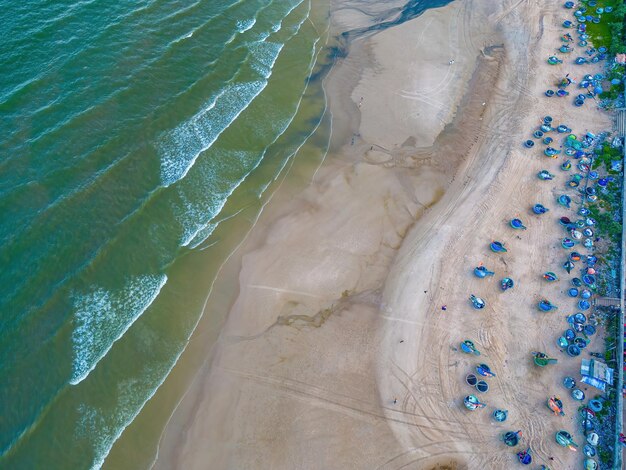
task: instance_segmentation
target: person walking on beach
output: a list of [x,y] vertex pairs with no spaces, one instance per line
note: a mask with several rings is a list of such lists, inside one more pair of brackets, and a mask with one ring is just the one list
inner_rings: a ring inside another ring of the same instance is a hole
[[455,61],[456,60],[452,59],[449,61],[449,65],[451,65],[455,63]]

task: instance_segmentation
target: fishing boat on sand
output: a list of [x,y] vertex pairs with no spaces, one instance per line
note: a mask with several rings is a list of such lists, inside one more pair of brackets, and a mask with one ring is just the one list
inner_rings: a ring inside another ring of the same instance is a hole
[[574,263],[570,260],[567,260],[563,265],[563,267],[566,271],[569,274],[574,267]]
[[511,227],[515,229],[526,230],[527,228],[519,218],[515,218],[510,221],[510,223]]
[[501,242],[497,241],[492,241],[490,245],[490,249],[494,252],[499,253],[504,253],[508,251],[504,246],[505,245]]
[[496,409],[493,414],[494,421],[501,422],[507,421],[506,420],[508,416],[508,410]]
[[483,309],[486,305],[485,301],[481,298],[477,297],[476,296],[472,294],[470,297],[470,301],[471,301],[474,308],[477,309]]
[[509,431],[504,434],[502,438],[504,444],[510,447],[513,447],[517,445],[522,435],[522,431],[521,430],[516,432],[512,431]]
[[477,373],[481,375],[481,376],[490,377],[494,377],[497,375],[491,371],[490,367],[486,364],[479,364],[476,368]]
[[510,278],[506,277],[501,280],[500,285],[502,291],[505,291],[514,287],[514,281]]
[[480,408],[484,408],[486,405],[485,403],[481,403],[478,398],[474,395],[469,395],[464,398],[464,404],[467,409],[471,411],[473,411]]
[[538,308],[543,311],[547,312],[557,308],[556,306],[549,301],[545,299],[541,299],[538,304]]
[[555,438],[556,442],[560,445],[569,449],[575,451],[578,446],[574,441],[572,436],[568,431],[561,430],[556,433]]
[[485,266],[481,265],[477,266],[479,267],[474,268],[474,275],[479,278],[484,278],[488,276],[491,276],[495,274],[495,272],[491,271],[488,270]]
[[524,451],[521,451],[516,454],[520,463],[523,465],[528,465],[533,462],[532,461],[531,452],[530,448],[528,448]]
[[559,396],[553,396],[548,399],[547,404],[548,408],[556,415],[560,416],[564,416],[565,414],[563,410],[563,404]]
[[544,214],[550,210],[541,204],[537,203],[532,208],[533,212],[538,215]]
[[460,345],[461,349],[464,353],[471,354],[473,354],[479,357],[481,353],[476,348],[474,344],[471,340],[464,340]]
[[533,360],[536,365],[540,367],[544,367],[550,364],[554,364],[558,362],[559,361],[555,358],[551,358],[546,354],[542,352],[533,352],[532,354],[534,359]]
[[555,273],[551,272],[545,272],[542,277],[547,281],[549,282],[553,282],[558,280],[558,276]]
[[555,175],[551,174],[549,171],[545,170],[541,170],[537,175],[538,178],[542,180],[551,180],[553,179]]

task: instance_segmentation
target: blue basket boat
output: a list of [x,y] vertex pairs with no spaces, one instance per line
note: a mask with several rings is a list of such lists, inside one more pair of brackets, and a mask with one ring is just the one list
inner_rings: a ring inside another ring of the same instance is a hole
[[541,170],[537,175],[538,178],[542,180],[551,180],[553,179],[555,175],[546,170]]
[[535,214],[539,215],[544,214],[550,210],[544,206],[543,205],[538,203],[539,204],[535,204],[532,209]]
[[485,267],[481,265],[475,268],[474,269],[474,275],[479,278],[484,278],[488,276],[491,276],[495,274],[493,271],[490,271]]
[[515,218],[510,221],[510,223],[511,227],[515,229],[526,230],[527,228],[523,223],[521,219],[517,218]]
[[558,280],[558,276],[555,273],[551,272],[547,272],[543,274],[543,278],[547,281],[549,282],[553,282]]
[[511,278],[505,277],[500,282],[500,286],[502,291],[505,291],[514,287],[514,282]]
[[513,447],[517,445],[522,435],[522,431],[513,432],[515,431],[508,431],[503,435],[502,440],[504,444],[510,447]]
[[564,195],[560,195],[557,200],[559,204],[563,206],[568,208],[570,207],[571,199],[568,195],[562,194]]
[[528,465],[532,463],[532,459],[531,452],[530,448],[525,449],[527,450],[521,451],[516,454],[519,461],[522,465]]
[[495,421],[499,422],[503,422],[507,420],[508,414],[508,410],[496,409],[493,413],[493,417]]
[[557,309],[557,307],[549,301],[545,299],[541,299],[538,304],[538,308],[542,311],[547,312],[552,310]]
[[460,345],[462,351],[467,354],[473,354],[479,357],[481,353],[476,348],[474,344],[471,340],[464,340]]
[[486,305],[485,301],[481,298],[477,297],[473,294],[470,296],[470,300],[472,304],[475,309],[483,309]]
[[494,252],[499,253],[503,253],[507,252],[507,249],[505,248],[503,243],[498,241],[492,241],[490,245],[490,249]]

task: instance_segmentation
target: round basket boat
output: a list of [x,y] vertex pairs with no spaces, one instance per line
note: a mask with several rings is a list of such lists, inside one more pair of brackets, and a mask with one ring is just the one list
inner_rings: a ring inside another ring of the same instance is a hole
[[500,283],[501,290],[504,291],[505,291],[514,287],[514,281],[510,278],[506,277],[508,278],[503,278]]
[[571,390],[572,388],[573,390],[576,385],[576,381],[574,378],[570,377],[565,377],[563,381],[563,385],[566,386],[564,387]]
[[585,323],[587,319],[585,315],[583,313],[579,312],[577,312],[573,317],[575,323]]
[[580,355],[581,351],[579,347],[574,344],[570,344],[567,349],[567,354],[572,357],[576,357]]
[[499,253],[503,253],[507,252],[507,249],[505,248],[503,243],[498,241],[492,241],[490,245],[490,249],[494,252]]
[[469,395],[464,398],[464,404],[467,409],[471,411],[473,411],[479,408],[482,408],[486,406],[486,404],[480,402],[476,396],[472,395]]
[[499,422],[503,422],[507,420],[508,414],[508,410],[496,409],[493,413],[493,417],[495,421]]
[[585,325],[583,329],[585,335],[590,336],[594,335],[596,332],[596,327],[592,325]]
[[583,401],[585,397],[585,395],[583,391],[577,388],[572,390],[571,395],[573,399],[579,401]]
[[589,444],[585,444],[585,445],[583,448],[583,454],[587,457],[593,457],[596,455],[596,451],[594,447],[590,446]]
[[516,446],[519,442],[521,435],[522,435],[521,431],[513,432],[515,431],[509,431],[505,433],[504,434],[502,438],[502,439],[505,445],[512,447]]
[[578,289],[576,288],[570,288],[568,291],[568,295],[571,297],[577,297],[579,293]]
[[584,338],[580,337],[576,337],[574,340],[574,344],[580,348],[581,350],[585,348],[587,346],[587,342]]
[[475,386],[478,380],[475,374],[468,374],[465,379],[467,384],[473,387]]
[[515,218],[510,221],[510,223],[511,227],[515,229],[522,230],[526,230],[526,225],[525,227],[521,219],[517,218]]
[[483,380],[481,380],[476,383],[476,386],[475,386],[478,392],[483,393],[487,392],[489,390],[489,386],[487,382]]
[[601,400],[595,399],[593,399],[589,401],[589,406],[594,412],[598,412],[602,410],[603,406],[603,404]]

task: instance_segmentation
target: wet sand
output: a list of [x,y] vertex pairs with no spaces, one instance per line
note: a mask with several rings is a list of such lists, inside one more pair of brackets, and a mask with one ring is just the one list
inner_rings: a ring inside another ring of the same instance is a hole
[[[611,128],[607,117],[589,106],[580,111],[569,101],[543,98],[546,86],[575,67],[550,67],[544,60],[559,46],[560,24],[565,15],[560,4],[546,5],[538,1],[507,1],[498,6],[486,0],[469,0],[429,11],[417,19],[351,42],[348,56],[333,69],[325,84],[333,117],[333,148],[309,187],[295,198],[277,193],[242,247],[241,265],[237,270],[239,291],[210,361],[201,369],[165,431],[154,468],[328,468],[502,469],[515,465],[513,452],[498,441],[502,431],[522,429],[539,465],[553,455],[555,468],[574,468],[581,457],[555,445],[553,432],[562,428],[574,433],[575,402],[565,398],[566,418],[552,416],[544,403],[549,395],[561,392],[560,378],[575,373],[580,361],[565,359],[554,344],[569,312],[565,283],[545,284],[540,273],[559,268],[563,257],[555,216],[572,215],[557,209],[555,196],[563,192],[565,175],[544,183],[534,176],[543,167],[557,173],[558,163],[520,145],[547,113],[579,132]],[[470,392],[463,379],[477,361],[455,350],[464,338],[473,339],[496,374],[484,399],[490,409],[469,413],[461,399]],[[553,369],[535,369],[530,353],[538,349],[560,359]],[[363,19],[347,2],[337,26],[362,25]],[[541,295],[564,307],[551,314],[540,313],[535,306]],[[493,406],[509,409],[509,422],[499,426],[489,416]],[[472,268],[482,262],[497,274],[481,281],[472,276]],[[505,242],[510,252],[499,256],[487,249],[493,238]],[[528,213],[533,203],[541,202],[554,210],[542,218]],[[506,275],[517,281],[514,291],[501,293],[496,283]],[[478,313],[467,300],[471,292],[484,298],[488,307]],[[517,215],[525,221],[529,230],[517,234],[507,224]],[[579,76],[593,69],[587,66],[575,69]]]

